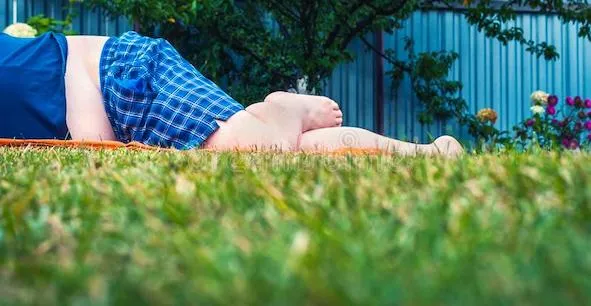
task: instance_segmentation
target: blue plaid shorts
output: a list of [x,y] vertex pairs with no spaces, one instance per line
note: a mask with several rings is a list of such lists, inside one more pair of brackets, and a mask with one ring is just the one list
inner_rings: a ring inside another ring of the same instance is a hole
[[137,141],[149,145],[187,149],[198,147],[219,127],[215,119],[226,120],[244,108],[211,81],[206,78],[193,66],[188,62],[165,40],[144,37],[134,32],[127,32],[121,36],[111,38],[107,41],[101,54],[100,67],[101,90],[105,104],[105,108],[116,137],[123,142]]

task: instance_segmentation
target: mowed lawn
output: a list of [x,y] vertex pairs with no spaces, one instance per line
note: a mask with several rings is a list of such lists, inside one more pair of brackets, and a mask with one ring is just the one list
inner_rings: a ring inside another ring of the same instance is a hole
[[472,155],[452,161],[434,158],[404,158],[392,156],[320,156],[316,155],[188,152],[182,153],[53,149],[0,149],[0,305],[392,305],[399,304],[422,305],[508,304],[529,305],[582,305],[591,303],[591,154],[548,153]]

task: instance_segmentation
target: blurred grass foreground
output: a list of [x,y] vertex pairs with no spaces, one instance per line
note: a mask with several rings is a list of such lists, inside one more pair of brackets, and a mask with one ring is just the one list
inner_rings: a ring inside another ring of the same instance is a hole
[[331,157],[314,155],[243,153],[94,151],[63,149],[0,149],[0,304],[5,305],[419,305],[513,304],[524,305],[582,305],[591,303],[591,156],[587,154],[547,153],[469,155],[456,160],[386,156]]

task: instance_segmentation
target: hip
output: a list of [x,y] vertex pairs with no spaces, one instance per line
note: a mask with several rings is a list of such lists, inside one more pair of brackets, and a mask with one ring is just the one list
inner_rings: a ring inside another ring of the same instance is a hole
[[104,107],[103,97],[101,93],[100,76],[99,66],[102,50],[109,37],[97,36],[67,36],[68,48],[68,60],[66,66],[65,82],[66,92],[66,121],[72,139],[79,140],[116,140]]

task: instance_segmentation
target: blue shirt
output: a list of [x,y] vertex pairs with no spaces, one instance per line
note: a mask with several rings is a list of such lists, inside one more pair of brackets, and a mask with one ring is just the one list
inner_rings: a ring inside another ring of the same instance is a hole
[[65,36],[50,32],[36,38],[16,38],[0,32],[0,138],[35,139],[67,139],[68,131],[66,124],[66,114],[65,77],[67,54],[67,42]]

